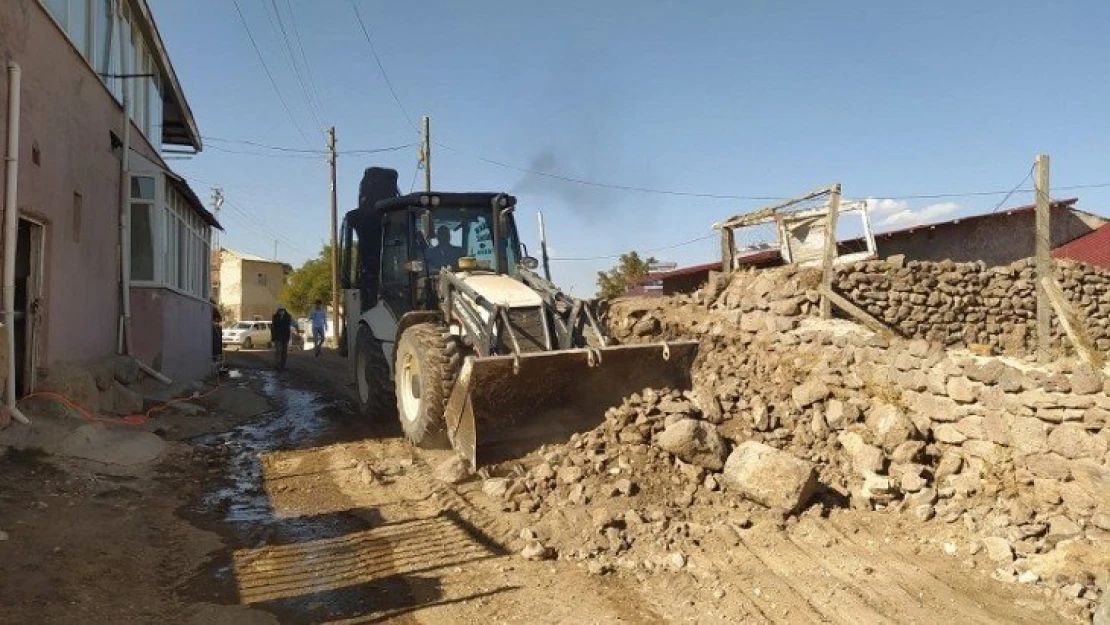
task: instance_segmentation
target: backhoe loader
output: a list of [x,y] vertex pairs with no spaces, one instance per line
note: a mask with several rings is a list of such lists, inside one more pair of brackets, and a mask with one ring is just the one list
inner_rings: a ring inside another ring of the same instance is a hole
[[413,443],[448,442],[473,468],[499,458],[516,441],[553,442],[582,426],[599,422],[606,408],[647,387],[689,388],[691,367],[698,345],[693,341],[614,346],[591,302],[569,297],[535,271],[538,263],[521,244],[513,216],[517,199],[505,193],[420,192],[400,195],[394,169],[367,168],[360,188],[359,208],[346,214],[341,233],[341,277],[344,294],[344,331],[339,350],[349,359],[362,413],[375,418],[392,413],[394,401],[404,433]]

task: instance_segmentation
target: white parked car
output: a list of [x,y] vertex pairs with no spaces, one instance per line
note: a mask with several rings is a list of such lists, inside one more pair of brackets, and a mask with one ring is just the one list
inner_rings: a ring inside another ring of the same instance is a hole
[[223,329],[222,341],[225,346],[234,345],[242,349],[250,349],[254,347],[265,347],[271,345],[270,321],[238,321]]

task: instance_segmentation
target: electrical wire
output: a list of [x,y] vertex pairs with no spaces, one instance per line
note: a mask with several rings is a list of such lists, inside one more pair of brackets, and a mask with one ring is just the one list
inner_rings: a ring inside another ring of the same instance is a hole
[[[323,149],[296,148],[271,145],[248,140],[226,138],[207,136],[202,136],[203,140],[207,142],[225,143],[251,146],[269,150],[312,155],[327,155],[330,151]],[[409,143],[400,145],[375,148],[337,150],[336,154],[369,154],[398,151],[414,147],[418,143]]]
[[991,209],[990,213],[994,213],[1001,209],[1001,208],[1019,188],[1029,180],[1033,174],[1036,165],[1032,165],[1025,176],[1006,194],[998,204]]
[[[713,233],[678,243],[642,250],[636,250],[640,254],[650,254],[655,252],[664,251],[686,246],[713,238],[719,235]],[[593,261],[618,259],[624,254],[611,254],[609,255],[603,255],[587,257],[552,257],[548,260],[555,261]]]
[[239,150],[224,147],[217,145],[209,145],[208,149],[214,150],[223,153],[273,158],[316,159],[327,155],[324,153],[269,153],[253,151]]
[[414,190],[418,175],[421,168],[421,161],[418,159],[413,175],[412,180],[410,184],[410,188],[409,193],[412,193]]
[[299,86],[308,110],[321,130],[325,130],[325,125],[322,121],[322,111],[318,102],[314,101],[308,82],[297,61],[296,53],[276,0],[270,0],[270,5],[273,9],[273,15],[266,11],[272,25],[278,30],[281,37],[286,58],[289,62]]
[[292,5],[291,0],[284,0],[290,16],[291,27],[294,35],[295,40],[301,56],[305,70],[308,72],[310,86],[319,108],[324,117],[326,116],[323,106],[323,101],[313,79],[311,81],[312,71],[303,46],[303,41],[300,35],[295,14]]
[[453,152],[466,155],[485,163],[512,170],[521,173],[530,174],[571,183],[587,186],[634,192],[684,197],[691,197],[707,199],[768,201],[774,201],[788,198],[773,196],[746,196],[679,191],[597,182],[518,166],[464,151],[449,145],[438,142],[432,142],[437,146]]
[[273,89],[284,109],[289,119],[306,144],[311,145],[312,143],[308,138],[304,131],[296,120],[287,102],[283,96],[276,82],[250,29],[247,21],[242,11],[238,0],[233,0],[233,4],[252,46],[256,53]]
[[294,251],[309,255],[309,252],[283,234],[279,232],[265,222],[252,215],[246,209],[231,202],[225,197],[224,206],[234,211],[226,214],[234,216],[238,216],[247,227],[257,229],[286,245]]
[[390,92],[397,106],[411,128],[415,130],[416,125],[401,101],[391,81],[379,56],[368,29],[362,17],[357,4],[355,0],[350,0],[351,5],[364,36],[368,44],[372,55],[379,69],[380,73]]
[[[671,196],[721,200],[756,201],[778,201],[792,199],[788,196],[717,194],[653,188],[601,182],[572,177],[515,165],[473,153],[439,142],[432,142],[437,146],[446,150],[470,157],[481,162],[518,172],[580,185],[624,191]],[[1019,187],[1028,179],[1028,175],[1016,188],[997,190],[950,192],[923,194],[875,194],[871,197],[902,200],[923,199],[936,199],[976,197],[1005,196],[1002,204],[1016,193],[1033,193],[1033,189]],[[1110,187],[1110,183],[1096,183],[1054,187],[1058,190],[1074,190]]]

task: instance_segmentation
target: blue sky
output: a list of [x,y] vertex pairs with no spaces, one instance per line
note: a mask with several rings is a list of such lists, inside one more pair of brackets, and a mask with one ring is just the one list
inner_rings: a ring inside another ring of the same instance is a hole
[[[520,197],[518,219],[526,242],[535,250],[535,210],[545,213],[554,257],[594,257],[662,247],[708,235],[713,222],[760,206],[760,201],[699,198],[591,187],[528,175],[474,157],[615,185],[738,196],[789,196],[839,180],[847,197],[875,198],[877,230],[989,211],[1002,196],[902,199],[906,196],[1008,190],[1025,177],[1038,151],[1051,154],[1053,187],[1109,182],[1110,47],[1103,32],[1110,19],[1110,3],[1017,1],[968,3],[571,1],[546,3],[473,0],[466,2],[393,2],[356,0],[397,95],[413,121],[430,114],[434,139],[455,149],[433,148],[433,186],[448,190],[508,190]],[[292,116],[312,143],[306,143],[277,98],[231,0],[150,0],[156,19],[203,135],[301,149],[324,147],[324,138],[292,67],[273,8],[278,8],[309,91],[318,93],[320,123],[336,126],[340,151],[404,145],[418,140],[374,62],[349,0],[237,0]],[[224,245],[270,257],[277,237],[279,258],[297,264],[316,253],[329,233],[327,173],[323,158],[210,140],[198,158],[170,161],[205,198],[217,184],[226,190]],[[341,212],[355,205],[361,171],[372,164],[395,167],[407,192],[416,161],[415,147],[381,154],[341,154],[337,188]],[[594,293],[594,272],[614,264],[606,260],[552,262],[555,279],[579,296]],[[712,238],[653,254],[683,264],[717,260],[717,243]],[[1080,195],[1082,208],[1110,213],[1109,187],[1053,192],[1056,197]],[[1007,204],[1028,203],[1032,194],[1018,193]]]

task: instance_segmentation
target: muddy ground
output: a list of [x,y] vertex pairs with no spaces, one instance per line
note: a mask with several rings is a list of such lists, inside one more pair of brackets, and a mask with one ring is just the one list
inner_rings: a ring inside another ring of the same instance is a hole
[[[480,480],[449,487],[431,476],[445,452],[416,451],[402,440],[394,423],[370,423],[357,417],[343,359],[295,354],[288,372],[272,373],[264,353],[233,354],[230,362],[245,374],[222,391],[236,396],[214,415],[163,415],[150,426],[175,443],[154,467],[121,468],[9,449],[0,460],[0,531],[0,623],[318,623],[419,622],[423,623],[794,622],[1053,622],[1062,618],[1035,588],[999,583],[921,541],[890,519],[848,510],[826,518],[813,514],[786,527],[757,525],[743,534],[705,542],[682,570],[595,576],[574,561],[527,561],[515,553],[519,529],[529,521],[518,513],[503,514],[482,495]],[[247,387],[267,400],[262,413],[235,385]],[[728,570],[731,574],[706,576],[698,567],[699,560]]]

